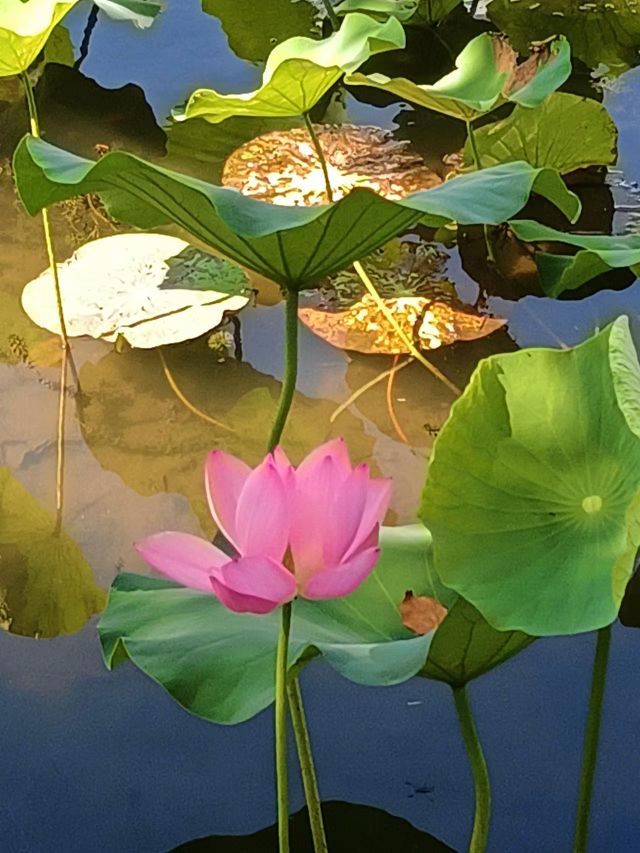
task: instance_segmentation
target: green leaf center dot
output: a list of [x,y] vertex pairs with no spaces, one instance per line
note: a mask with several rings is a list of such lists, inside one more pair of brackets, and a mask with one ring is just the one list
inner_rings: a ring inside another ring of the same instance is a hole
[[593,514],[598,512],[602,509],[603,501],[601,495],[591,495],[584,498],[582,502],[582,508],[586,514]]

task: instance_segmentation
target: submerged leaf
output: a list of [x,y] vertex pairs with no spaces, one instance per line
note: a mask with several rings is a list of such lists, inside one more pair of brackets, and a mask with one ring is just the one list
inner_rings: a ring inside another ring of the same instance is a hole
[[[249,301],[250,290],[247,276],[242,270],[229,262],[201,251],[178,238],[160,234],[133,233],[110,236],[84,244],[68,261],[57,265],[67,330],[70,336],[89,336],[115,342],[121,336],[133,347],[150,348],[195,338],[219,325],[227,313],[240,311]],[[59,320],[52,273],[48,269],[25,287],[22,297],[23,309],[37,325],[59,334]]]
[[243,94],[222,94],[210,89],[198,89],[191,95],[183,113],[177,111],[174,115],[177,119],[201,117],[214,124],[233,116],[297,116],[308,112],[319,100],[345,73],[356,69],[373,54],[404,47],[405,37],[401,24],[393,17],[380,24],[367,15],[353,14],[345,18],[340,29],[323,41],[300,36],[291,38],[275,47],[267,58],[261,87],[256,91]]
[[535,47],[533,57],[521,66],[517,66],[517,55],[501,37],[484,33],[470,41],[456,60],[456,69],[433,84],[417,84],[405,78],[389,78],[380,74],[369,75],[354,73],[347,75],[345,82],[349,85],[363,85],[383,90],[413,104],[466,121],[472,121],[508,100],[526,107],[535,107],[566,80],[571,72],[569,43],[563,38],[554,40],[544,47],[544,53]]
[[78,0],[20,0],[0,0],[0,77],[19,74],[26,70],[36,58],[46,43],[52,31],[69,10],[75,6]]
[[[596,101],[567,93],[554,92],[535,110],[517,106],[508,118],[482,127],[475,131],[475,139],[482,167],[489,167],[512,161],[525,161],[536,167],[548,167],[556,169],[562,174],[597,165],[614,165],[617,158],[617,130],[614,122],[604,106]],[[470,142],[465,145],[465,163],[474,163]]]
[[529,350],[491,357],[480,364],[436,440],[422,501],[421,516],[433,533],[436,569],[442,581],[474,605],[493,627],[503,630],[521,630],[533,635],[569,634],[597,629],[614,621],[640,544],[640,368],[625,316],[594,337],[572,350]]
[[593,278],[612,269],[618,269],[627,267],[636,268],[640,273],[640,234],[612,235],[584,235],[562,232],[531,220],[514,220],[509,223],[512,231],[521,240],[532,243],[543,242],[561,243],[581,249],[574,255],[564,255],[542,252],[536,253],[541,283],[546,294],[551,297],[556,297],[568,290],[576,289]]
[[95,584],[92,571],[75,542],[64,532],[55,533],[55,520],[23,487],[6,468],[0,468],[0,627],[12,633],[35,637],[52,637],[80,630],[91,616],[101,611],[106,599],[106,593]]
[[302,287],[349,265],[355,259],[362,258],[419,220],[435,226],[455,220],[463,224],[483,223],[498,224],[516,215],[534,191],[546,197],[573,220],[581,208],[577,197],[569,191],[555,171],[534,168],[524,163],[514,163],[455,178],[433,189],[417,192],[397,201],[386,200],[367,189],[354,189],[349,195],[331,205],[310,207],[282,207],[261,202],[226,188],[218,187],[162,168],[121,152],[111,152],[96,162],[81,158],[29,136],[19,144],[13,161],[18,191],[28,211],[33,215],[45,205],[88,192],[104,192],[113,215],[139,227],[149,227],[172,221],[234,260],[286,286]]

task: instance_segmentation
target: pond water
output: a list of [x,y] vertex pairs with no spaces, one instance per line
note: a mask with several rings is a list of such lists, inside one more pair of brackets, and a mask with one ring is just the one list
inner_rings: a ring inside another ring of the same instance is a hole
[[[272,850],[273,836],[191,843],[193,839],[256,833],[274,822],[272,712],[235,727],[216,726],[189,715],[131,665],[105,671],[93,619],[77,634],[44,639],[0,633],[0,727],[4,772],[0,783],[1,849],[13,853],[113,851],[131,853],[189,850]],[[146,571],[131,544],[145,534],[168,528],[199,532],[205,517],[200,468],[207,449],[220,444],[254,462],[260,457],[282,377],[282,312],[277,289],[262,286],[258,304],[240,315],[241,359],[220,359],[204,340],[172,347],[165,356],[177,385],[200,408],[238,425],[232,437],[189,413],[171,391],[156,352],[115,352],[111,345],[83,340],[73,344],[83,392],[82,410],[68,406],[65,529],[79,544],[102,588],[121,570]],[[317,661],[301,675],[324,799],[357,805],[332,805],[328,820],[339,851],[466,849],[474,795],[448,687],[419,679],[385,690],[357,687]],[[261,66],[249,60],[262,4],[219,3],[235,54],[219,19],[201,11],[199,0],[178,0],[145,33],[100,17],[80,71],[49,67],[38,87],[46,138],[86,156],[98,143],[164,158],[167,115],[199,84],[236,92],[256,86]],[[489,849],[498,853],[556,853],[570,849],[594,636],[539,642],[469,688],[491,770],[496,804]],[[398,373],[392,393],[407,442],[400,439],[388,414],[385,381],[378,383],[332,420],[337,408],[350,394],[391,366],[391,356],[345,353],[303,329],[298,397],[285,443],[295,459],[328,436],[346,435],[353,457],[396,479],[391,522],[412,522],[433,438],[453,402],[450,392],[415,363]],[[55,506],[57,383],[54,346],[20,314],[19,293],[47,265],[38,220],[30,220],[15,201],[6,164],[0,177],[0,305],[0,460],[44,506]],[[489,354],[534,345],[573,345],[625,312],[639,334],[640,285],[614,275],[610,287],[586,299],[553,301],[531,294],[518,299],[484,277],[479,235],[470,232],[462,253],[446,248],[440,275],[453,281],[461,298],[473,303],[485,286],[488,307],[508,324],[489,338],[432,352],[433,363],[462,386],[479,359]],[[606,697],[590,850],[629,851],[638,847],[640,766],[633,753],[640,716],[637,688],[638,633],[616,626]],[[607,185],[578,188],[585,201],[584,227],[622,231],[636,228],[640,70],[636,68],[604,87],[604,101],[620,129],[620,160]],[[464,140],[457,125],[375,97],[369,103],[347,96],[345,119],[356,124],[377,124],[413,141],[427,156],[455,151]],[[91,236],[110,234],[110,226],[84,207],[69,205],[53,213],[58,252],[66,256]],[[445,50],[411,45],[403,73],[422,81],[434,79],[451,67]],[[25,127],[23,108],[11,104],[0,112],[0,155],[6,158]],[[441,33],[454,53],[485,25],[459,12]],[[170,142],[168,162],[214,180],[216,168]],[[81,42],[88,8],[81,7],[67,21],[76,49]],[[585,72],[576,74],[564,88],[581,93],[590,84]],[[301,786],[294,775],[292,798],[295,809],[303,805]],[[392,59],[378,61],[387,74]]]

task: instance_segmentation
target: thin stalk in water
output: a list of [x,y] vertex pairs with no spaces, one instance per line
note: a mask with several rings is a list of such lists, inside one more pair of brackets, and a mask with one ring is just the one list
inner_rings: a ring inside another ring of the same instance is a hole
[[290,602],[281,607],[281,622],[276,657],[275,688],[275,738],[278,828],[279,853],[289,853],[288,771],[287,762],[287,705],[288,653],[292,606]]
[[[474,130],[472,120],[466,120],[467,137],[469,141],[472,153],[474,164],[476,171],[480,171],[482,168],[481,159]],[[496,265],[496,260],[493,248],[489,226],[485,223],[483,226],[484,237],[487,251],[487,258],[492,264]]]
[[[57,535],[61,531],[64,499],[65,426],[66,412],[66,390],[67,366],[70,361],[73,372],[77,376],[69,344],[63,308],[61,290],[50,222],[47,207],[44,207],[41,212],[43,231],[49,265],[53,278],[62,352],[59,404],[58,408],[56,479],[56,519],[54,531]],[[34,91],[27,70],[21,76],[24,87],[30,122],[31,134],[40,139],[40,127]]]
[[303,115],[305,124],[320,163],[325,183],[326,192],[329,203],[333,203],[333,194],[326,159],[323,150],[308,113],[306,111]]
[[340,25],[339,19],[333,7],[331,0],[323,0],[323,4],[329,21],[333,30],[338,30]]
[[290,679],[288,687],[288,700],[298,753],[314,848],[315,853],[328,853],[328,847],[323,822],[321,806],[321,801],[312,754],[311,744],[302,701],[302,697],[298,679],[294,677]]
[[452,688],[454,700],[460,726],[473,776],[475,795],[475,811],[472,835],[468,849],[469,853],[483,853],[486,849],[489,829],[491,810],[491,786],[486,763],[466,691],[464,686]]
[[596,765],[603,704],[609,656],[611,636],[611,625],[599,629],[592,672],[592,680],[584,742],[577,815],[576,820],[573,853],[586,853],[588,846],[588,838],[589,822]]

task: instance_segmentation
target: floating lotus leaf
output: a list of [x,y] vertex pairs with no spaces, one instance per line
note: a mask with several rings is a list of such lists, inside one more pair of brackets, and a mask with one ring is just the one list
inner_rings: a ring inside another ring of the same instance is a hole
[[561,243],[581,249],[574,255],[563,255],[544,252],[535,253],[542,286],[547,296],[556,297],[565,291],[576,289],[593,278],[612,269],[630,267],[640,273],[640,234],[610,235],[584,235],[562,232],[530,220],[515,220],[509,223],[512,230],[518,238],[526,242]]
[[[443,178],[426,166],[420,155],[413,150],[409,141],[394,139],[390,132],[377,127],[345,125],[316,125],[315,130],[326,161],[334,200],[342,198],[356,187],[366,187],[389,199],[403,198],[411,193],[440,185]],[[254,198],[280,205],[314,205],[328,203],[324,174],[306,128],[296,128],[288,131],[275,131],[251,140],[233,152],[226,162],[222,175],[222,183]]]
[[537,107],[545,97],[562,85],[571,73],[570,48],[565,38],[559,38],[535,47],[530,57],[521,64],[517,65],[517,55],[502,37],[483,33],[470,41],[457,58],[456,69],[435,83],[419,85],[405,78],[389,78],[380,74],[367,75],[359,73],[348,74],[344,81],[349,85],[364,85],[383,90],[413,104],[466,121],[473,121],[508,100],[526,107]]
[[52,637],[80,630],[91,616],[101,611],[106,601],[106,593],[95,584],[93,573],[78,547],[65,532],[54,533],[55,521],[13,476],[7,468],[0,468],[0,627],[12,633],[35,637]]
[[310,35],[318,29],[317,11],[312,4],[303,0],[261,0],[257,19],[255,0],[201,0],[202,11],[218,18],[229,41],[229,46],[235,55],[243,59],[254,62],[265,61],[275,45],[295,36]]
[[622,317],[598,335],[569,351],[538,349],[497,356],[482,361],[435,442],[420,513],[432,531],[436,569],[442,582],[474,605],[493,627],[503,630],[520,630],[532,635],[570,634],[599,628],[615,620],[640,542],[640,371],[626,317]]
[[[134,233],[113,235],[84,244],[68,261],[57,265],[68,335],[73,336],[89,336],[115,342],[121,336],[133,347],[150,348],[195,338],[219,325],[227,313],[239,311],[249,302],[250,291],[247,275],[234,264],[201,251],[181,239],[161,234]],[[23,309],[37,325],[60,334],[52,272],[48,269],[25,287],[22,297]]]
[[131,21],[137,28],[145,29],[151,26],[157,16],[163,10],[163,3],[150,0],[94,0],[95,4],[110,17],[115,20]]
[[491,0],[488,6],[488,14],[492,22],[508,35],[517,49],[524,51],[532,40],[541,40],[562,32],[570,41],[573,54],[594,69],[604,63],[609,69],[609,74],[619,74],[629,67],[637,66],[640,56],[640,5],[637,0],[594,0],[590,3],[583,0],[545,0],[541,3],[517,3],[510,0]]
[[517,162],[452,179],[437,187],[412,194],[397,201],[386,200],[367,189],[354,189],[348,196],[330,205],[310,207],[284,207],[261,202],[226,188],[218,187],[156,166],[123,152],[111,152],[95,162],[74,155],[27,135],[14,155],[14,172],[19,193],[31,215],[53,202],[92,192],[102,192],[114,217],[144,228],[172,222],[239,263],[289,287],[302,287],[349,265],[355,259],[362,258],[419,220],[435,226],[454,220],[464,224],[483,223],[498,224],[516,215],[534,191],[549,199],[571,218],[577,217],[581,205],[575,195],[570,193],[556,172]]
[[[110,668],[128,657],[142,671],[161,684],[181,705],[196,714],[219,723],[236,723],[254,716],[273,701],[273,676],[280,619],[278,612],[263,616],[231,613],[211,595],[196,592],[159,579],[124,573],[115,579],[99,631],[106,663]],[[407,546],[406,535],[382,528],[382,555],[370,578],[350,597],[326,602],[295,601],[294,605],[289,654],[290,666],[320,651],[330,665],[351,681],[368,685],[391,685],[407,680],[423,666],[433,634],[417,636],[402,625],[398,609],[407,588],[429,592],[428,551],[422,550],[418,560],[412,542]]]
[[353,14],[345,18],[339,30],[323,41],[300,36],[289,39],[274,48],[267,59],[261,87],[252,93],[224,95],[210,89],[198,89],[191,95],[183,113],[176,111],[175,118],[201,117],[214,124],[233,116],[294,116],[308,112],[318,101],[345,73],[356,69],[373,54],[404,47],[405,37],[401,24],[393,17],[380,24],[367,15]]
[[[551,167],[564,174],[593,166],[607,166],[615,164],[617,157],[617,128],[605,107],[597,101],[562,92],[554,92],[535,110],[517,106],[508,118],[475,130],[475,139],[482,166],[487,167],[510,161],[525,161],[536,167]],[[473,153],[467,140],[464,153],[466,164],[474,165]]]
[[[432,297],[416,296],[403,296],[383,300],[403,330],[414,342],[419,349],[433,349],[462,340],[474,340],[488,335],[505,324],[506,320],[482,315],[450,297],[446,300],[437,296]],[[314,333],[336,347],[366,353],[389,354],[409,353],[406,345],[381,312],[376,301],[367,294],[348,309],[340,311],[309,307],[299,308],[299,317]]]
[[18,74],[26,70],[36,58],[44,46],[51,32],[68,11],[79,1],[69,0],[65,3],[58,0],[0,0],[0,76],[8,76]]

